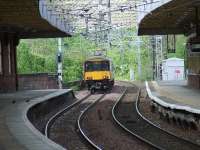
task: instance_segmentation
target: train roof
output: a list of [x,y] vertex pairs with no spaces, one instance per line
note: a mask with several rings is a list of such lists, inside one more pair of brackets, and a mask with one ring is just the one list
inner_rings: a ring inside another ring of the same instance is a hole
[[112,61],[110,59],[102,56],[95,56],[91,57],[85,60],[88,61],[103,61],[101,60]]

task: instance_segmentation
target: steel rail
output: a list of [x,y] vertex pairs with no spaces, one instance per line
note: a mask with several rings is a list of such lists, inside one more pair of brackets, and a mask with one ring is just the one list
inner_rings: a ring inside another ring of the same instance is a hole
[[[153,147],[160,150],[164,150],[164,149],[154,144],[141,136],[138,136],[140,135],[134,133],[130,130],[124,125],[121,123],[120,122],[117,118],[115,114],[115,112],[117,108],[116,108],[117,106],[123,98],[125,95],[127,91],[127,88],[123,93],[123,95],[119,98],[115,104],[112,109],[112,115],[116,123],[124,130],[135,137],[143,142],[144,142],[151,146],[152,147]],[[137,99],[139,99],[140,92],[140,88],[137,96]]]
[[[176,139],[189,144],[192,145],[197,148],[198,147],[200,147],[198,144],[192,142],[177,136],[167,131],[156,125],[150,121],[141,114],[139,110],[139,105],[141,89],[139,88],[137,96],[135,103],[135,107],[137,114],[142,120],[143,118],[143,121],[149,124],[153,127],[159,130],[165,134],[173,137],[176,138]],[[120,122],[115,115],[115,112],[117,108],[116,108],[118,104],[119,104],[122,99],[119,99],[115,104],[113,107],[112,112],[114,120],[116,121],[118,125],[124,129],[124,130],[138,138],[144,142],[148,144],[157,149],[163,150],[166,148],[164,148],[158,144],[153,144],[155,143],[150,140],[146,139],[144,136],[137,134],[133,132]],[[133,83],[130,84],[134,85]]]
[[75,102],[59,111],[49,119],[45,127],[45,135],[48,139],[49,135],[49,131],[52,125],[55,121],[55,120],[61,116],[61,115],[67,111],[68,111],[72,108],[80,103],[86,99],[90,96],[92,95],[90,94],[87,95],[83,98]]
[[83,117],[88,110],[94,106],[95,106],[95,104],[101,100],[106,94],[104,94],[96,100],[95,101],[95,102],[91,104],[83,110],[81,114],[79,116],[77,122],[78,128],[81,134],[88,143],[94,148],[98,150],[102,150],[99,146],[94,143],[86,134],[81,127],[81,122],[83,118]]
[[139,97],[136,101],[136,110],[139,116],[149,124],[159,129],[165,133],[169,135],[174,136],[174,137],[186,142],[187,143],[195,145],[200,147],[200,145],[199,145],[195,143],[180,137],[179,137],[176,135],[166,130],[165,130],[152,122],[149,120],[143,115],[142,114],[139,109],[139,104],[140,100]]

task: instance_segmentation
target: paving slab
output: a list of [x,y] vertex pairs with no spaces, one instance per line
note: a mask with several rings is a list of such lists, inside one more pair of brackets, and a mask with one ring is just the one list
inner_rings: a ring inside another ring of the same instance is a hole
[[183,110],[194,113],[200,114],[200,90],[198,89],[194,89],[187,86],[187,81],[154,81],[150,82],[146,82],[146,86],[148,94],[152,99],[161,105],[165,107],[168,107],[174,109],[178,109]]
[[17,92],[12,93],[0,94],[0,150],[57,150],[64,149],[64,148],[43,136],[30,122],[27,117],[26,114],[29,108],[30,108],[36,104],[47,100],[53,97],[55,97],[66,93],[70,91],[68,90],[31,90],[27,91],[23,91]]

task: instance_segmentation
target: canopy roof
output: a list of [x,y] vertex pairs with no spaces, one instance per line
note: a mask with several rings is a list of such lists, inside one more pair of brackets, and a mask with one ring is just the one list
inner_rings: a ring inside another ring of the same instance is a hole
[[[150,13],[149,13],[143,18],[139,24],[139,28],[138,33],[140,35],[153,35],[172,34],[189,34],[195,30],[196,26],[197,19],[195,18],[200,15],[200,5],[200,1],[198,0],[171,0],[171,1],[154,10]],[[198,21],[199,23],[199,18]]]
[[50,24],[40,16],[39,7],[39,0],[1,0],[0,3],[0,32],[4,32],[17,33],[20,39],[21,38],[31,38],[56,37],[60,37],[69,36],[70,34],[61,31],[55,27]]

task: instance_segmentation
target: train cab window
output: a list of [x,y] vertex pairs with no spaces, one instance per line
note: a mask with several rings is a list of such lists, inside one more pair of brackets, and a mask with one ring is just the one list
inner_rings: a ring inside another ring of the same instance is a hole
[[95,62],[89,62],[89,61],[85,63],[85,71],[109,71],[109,62],[107,61],[95,61],[97,62],[93,61]]

